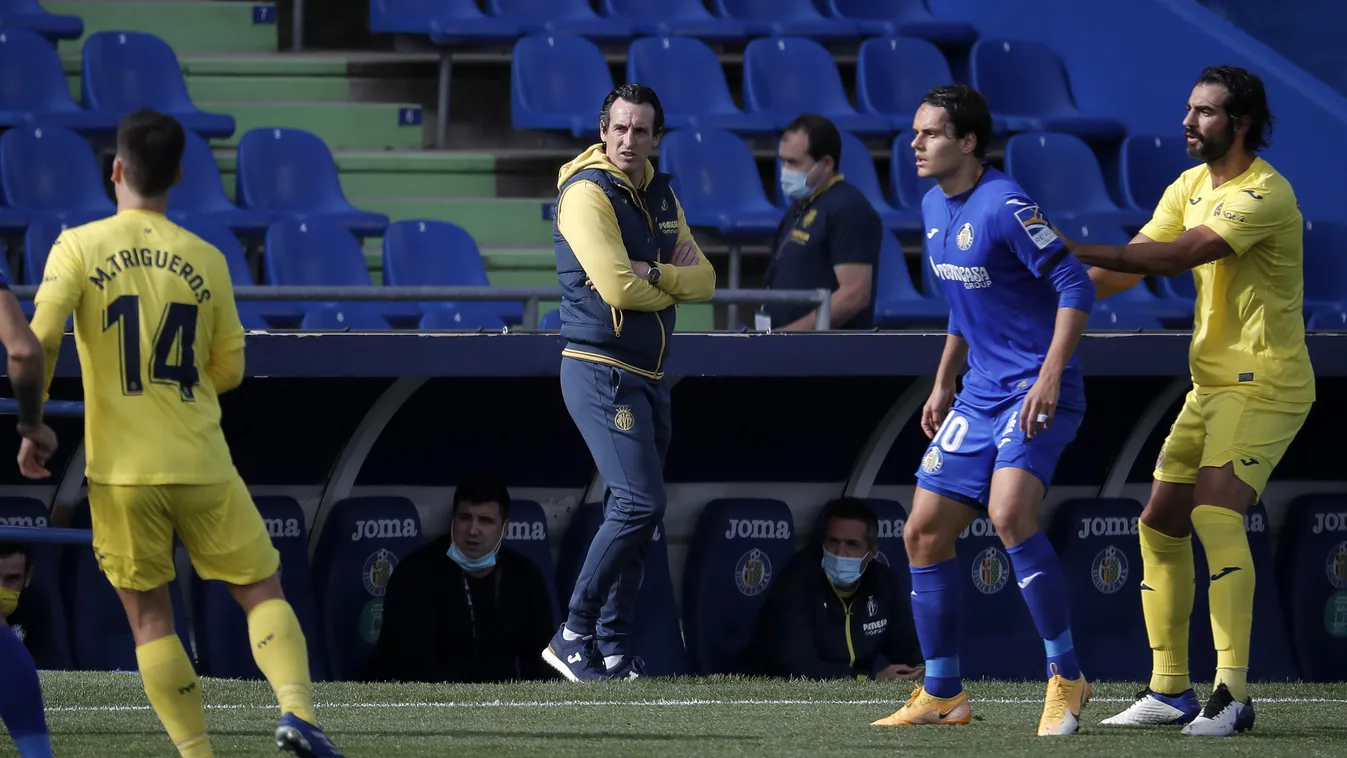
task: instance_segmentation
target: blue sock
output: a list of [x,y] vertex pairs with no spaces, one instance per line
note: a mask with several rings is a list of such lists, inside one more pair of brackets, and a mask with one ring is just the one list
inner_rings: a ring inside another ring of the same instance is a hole
[[0,624],[0,674],[4,679],[4,686],[0,686],[0,716],[16,745],[22,758],[50,758],[52,754],[49,742],[39,679],[34,661],[25,646],[8,626]]
[[1051,679],[1054,664],[1058,674],[1071,681],[1081,676],[1072,641],[1066,590],[1059,560],[1048,539],[1042,532],[1037,532],[1029,539],[1007,550],[1018,582],[1037,629],[1044,641],[1047,658],[1047,676]]
[[961,591],[960,572],[957,559],[951,559],[940,563],[923,567],[911,566],[913,617],[925,663],[925,689],[928,694],[942,698],[953,697],[962,691],[959,666],[959,613],[961,605]]

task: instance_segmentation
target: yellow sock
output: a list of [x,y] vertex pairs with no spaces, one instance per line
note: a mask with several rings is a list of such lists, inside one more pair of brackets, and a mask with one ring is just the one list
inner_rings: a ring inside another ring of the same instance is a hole
[[284,600],[276,599],[257,604],[248,616],[249,635],[255,661],[270,684],[283,714],[292,713],[310,724],[316,724],[312,701],[312,689],[306,641],[297,618],[291,606]]
[[1141,597],[1148,637],[1153,653],[1153,670],[1149,686],[1154,692],[1176,695],[1191,688],[1188,664],[1189,622],[1194,600],[1194,566],[1190,537],[1175,538],[1161,533],[1140,522],[1138,526],[1143,564],[1143,573]]
[[1205,549],[1210,573],[1209,595],[1213,636],[1217,655],[1217,684],[1225,683],[1236,701],[1244,701],[1247,697],[1247,676],[1255,581],[1255,572],[1242,515],[1229,509],[1208,505],[1201,505],[1194,509],[1192,519],[1194,528]]
[[207,735],[200,685],[193,667],[177,635],[171,634],[137,647],[136,654],[144,688],[150,703],[166,729],[168,735],[184,758],[211,758],[213,754]]

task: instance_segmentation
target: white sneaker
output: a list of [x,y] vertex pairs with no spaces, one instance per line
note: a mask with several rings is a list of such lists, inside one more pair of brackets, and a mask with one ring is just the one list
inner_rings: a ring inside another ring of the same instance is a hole
[[1195,693],[1191,688],[1176,696],[1170,696],[1155,692],[1148,687],[1138,695],[1136,701],[1124,711],[1102,721],[1100,725],[1117,726],[1156,726],[1183,725],[1193,721],[1202,709]]
[[1255,716],[1251,697],[1242,702],[1235,701],[1225,684],[1218,684],[1201,714],[1183,729],[1183,734],[1199,736],[1227,736],[1252,729]]

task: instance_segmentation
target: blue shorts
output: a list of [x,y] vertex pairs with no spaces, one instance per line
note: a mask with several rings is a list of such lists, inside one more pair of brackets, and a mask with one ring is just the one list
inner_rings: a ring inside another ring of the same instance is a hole
[[1083,417],[1083,412],[1059,408],[1050,426],[1032,440],[1028,440],[1019,426],[1019,417],[1026,393],[1019,393],[996,404],[970,404],[965,397],[959,396],[923,457],[915,478],[922,488],[977,509],[985,509],[989,498],[992,474],[999,469],[1009,467],[1024,469],[1038,477],[1047,491],[1062,452],[1075,437]]

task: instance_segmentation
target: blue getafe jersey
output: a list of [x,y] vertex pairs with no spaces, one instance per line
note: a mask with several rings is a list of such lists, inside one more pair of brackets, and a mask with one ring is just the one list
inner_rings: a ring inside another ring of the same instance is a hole
[[[950,306],[949,334],[962,336],[969,345],[969,369],[964,378],[964,396],[979,405],[989,405],[1026,391],[1035,382],[1053,338],[1058,308],[1068,307],[1090,312],[1096,292],[1083,265],[1070,255],[1036,205],[1014,180],[989,166],[980,180],[970,191],[949,199],[935,186],[923,198],[922,214],[927,232],[926,250],[929,264]],[[1083,410],[1085,403],[1082,375],[1074,354],[1062,376],[1059,408]]]

